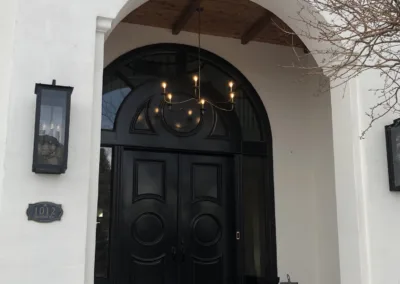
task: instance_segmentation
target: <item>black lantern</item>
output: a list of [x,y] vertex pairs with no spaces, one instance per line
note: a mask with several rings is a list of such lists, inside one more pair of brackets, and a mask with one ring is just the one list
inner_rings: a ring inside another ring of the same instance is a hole
[[37,95],[36,104],[35,129],[32,172],[39,173],[58,174],[65,173],[67,168],[68,150],[69,127],[70,115],[70,104],[73,87],[57,86],[54,79],[52,85],[40,84],[36,84],[35,93]]
[[389,177],[390,191],[400,191],[400,119],[397,119],[390,125],[385,126],[386,137],[387,159],[388,163]]

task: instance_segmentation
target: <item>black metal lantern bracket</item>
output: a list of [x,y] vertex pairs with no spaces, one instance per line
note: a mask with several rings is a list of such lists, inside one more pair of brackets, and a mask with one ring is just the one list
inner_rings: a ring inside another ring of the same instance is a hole
[[385,126],[386,145],[387,155],[388,171],[390,191],[400,191],[400,118],[395,120],[394,120],[392,124]]
[[37,83],[35,86],[36,104],[34,142],[32,171],[36,173],[55,174],[64,174],[67,168],[68,152],[69,129],[70,117],[71,95],[73,91],[73,87],[61,86],[57,85],[54,79],[51,85]]

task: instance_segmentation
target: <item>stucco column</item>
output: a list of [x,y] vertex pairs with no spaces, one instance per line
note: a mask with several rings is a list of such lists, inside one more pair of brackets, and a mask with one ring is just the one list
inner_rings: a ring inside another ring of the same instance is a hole
[[[86,261],[91,255],[86,256],[86,252],[91,250],[86,241],[96,226],[88,227],[88,221],[95,219],[87,213],[97,211],[88,208],[88,204],[95,204],[98,196],[89,199],[90,190],[97,182],[98,152],[100,137],[101,95],[98,101],[94,100],[94,94],[101,94],[101,79],[104,36],[107,25],[103,23],[96,26],[97,11],[85,1],[43,1],[7,0],[0,3],[0,30],[11,37],[1,41],[0,54],[1,67],[0,86],[0,192],[1,201],[0,216],[0,282],[12,284],[27,283],[52,284],[55,280],[60,284],[84,284],[86,279]],[[75,87],[71,99],[71,118],[68,155],[68,168],[65,174],[59,175],[37,174],[32,173],[32,161],[36,98],[34,93],[35,83],[51,83],[54,78],[58,84]],[[26,211],[29,204],[42,201],[54,202],[62,205],[64,212],[61,221],[45,224],[41,224],[27,220]],[[95,56],[102,60],[95,62]],[[96,182],[91,178],[96,175]],[[6,5],[14,1],[10,7]]]
[[99,156],[100,152],[101,136],[101,119],[102,97],[104,58],[104,48],[105,34],[111,27],[112,19],[103,17],[97,17],[94,58],[93,94],[92,111],[92,125],[91,130],[90,179],[88,196],[87,231],[87,238],[85,266],[85,284],[94,284],[94,275],[96,236],[97,207],[98,193]]
[[341,284],[370,284],[368,259],[369,260],[367,237],[365,203],[365,197],[362,174],[361,145],[359,127],[360,112],[359,105],[359,97],[358,82],[355,78],[346,88],[335,88],[331,90],[332,118],[333,128],[335,175],[335,180],[337,211],[340,268],[341,278]]

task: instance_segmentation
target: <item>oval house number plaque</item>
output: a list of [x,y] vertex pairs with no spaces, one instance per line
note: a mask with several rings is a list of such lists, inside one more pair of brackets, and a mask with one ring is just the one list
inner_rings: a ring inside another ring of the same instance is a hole
[[41,223],[48,223],[56,221],[60,221],[63,214],[62,204],[57,204],[50,202],[37,202],[39,203],[29,204],[28,208],[26,212],[29,220]]

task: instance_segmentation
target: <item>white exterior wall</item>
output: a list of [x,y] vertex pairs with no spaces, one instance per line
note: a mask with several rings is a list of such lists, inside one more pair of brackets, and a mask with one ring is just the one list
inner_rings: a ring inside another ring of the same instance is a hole
[[[1,0],[0,5],[0,234],[0,283],[17,284],[26,283],[39,284],[91,284],[91,270],[92,256],[87,252],[94,240],[94,210],[88,204],[95,202],[96,194],[89,190],[96,160],[93,154],[96,146],[96,115],[91,111],[98,108],[99,92],[95,74],[102,62],[101,50],[102,37],[96,34],[96,17],[101,16],[115,19],[126,2],[124,14],[146,0],[37,0]],[[397,271],[400,263],[400,230],[398,223],[400,212],[400,195],[389,193],[383,125],[390,123],[394,117],[388,116],[375,124],[365,140],[359,141],[358,136],[369,120],[363,114],[377,100],[368,90],[381,82],[378,74],[367,73],[357,79],[345,95],[337,89],[331,92],[335,172],[341,284],[358,284],[395,283],[400,281]],[[333,248],[323,244],[330,241],[333,220],[327,221],[326,216],[333,218],[335,209],[324,203],[331,200],[333,194],[328,185],[330,176],[324,177],[320,172],[329,173],[333,170],[331,163],[324,163],[331,153],[323,151],[325,143],[319,143],[315,135],[325,137],[331,133],[324,125],[329,116],[322,107],[329,107],[324,97],[300,100],[296,97],[290,100],[283,95],[276,98],[276,107],[285,106],[289,111],[313,105],[315,112],[289,114],[310,125],[298,139],[277,125],[292,125],[305,126],[298,121],[288,122],[287,116],[276,123],[272,118],[280,109],[265,105],[271,120],[274,141],[280,137],[288,137],[280,150],[274,148],[275,171],[285,169],[287,174],[299,180],[290,180],[283,177],[276,177],[279,268],[281,276],[289,269],[294,281],[304,277],[315,277],[314,283],[324,283],[331,278],[320,279],[330,274]],[[66,175],[58,176],[34,175],[31,171],[35,98],[33,91],[35,82],[49,83],[55,78],[58,84],[75,86],[72,102],[69,166]],[[60,223],[42,225],[28,222],[25,213],[28,203],[45,200],[62,203],[66,213]],[[301,28],[296,20],[297,0],[254,0],[286,21],[295,31]],[[299,231],[303,234],[300,240],[317,243],[310,256],[303,255],[318,267],[318,274],[303,270],[306,260],[293,257],[289,253],[302,254],[303,247],[290,242]],[[263,78],[239,62],[239,53],[227,58],[250,79],[261,94],[276,95],[285,93],[257,84]],[[294,227],[313,213],[317,214],[308,221],[317,226],[318,232],[306,233],[303,227],[299,230],[292,227],[278,227],[292,217]],[[315,200],[302,204],[304,196],[295,191],[299,181]],[[290,85],[288,78],[295,77],[295,71],[288,71],[283,85]],[[252,70],[264,69],[258,56]],[[313,164],[315,172],[306,173],[304,163]],[[292,163],[287,169],[277,158]],[[316,43],[303,39],[311,49]],[[215,47],[212,51],[221,55],[222,51]],[[319,152],[310,159],[310,152]],[[295,211],[299,206],[308,210]],[[306,149],[305,142],[314,145]],[[107,27],[99,27],[105,32]]]
[[[298,79],[303,75],[300,70],[280,67],[289,65],[295,59],[291,48],[267,44],[253,43],[243,46],[238,40],[209,36],[202,36],[202,48],[212,52],[228,61],[241,71],[257,91],[264,103],[271,123],[273,142],[274,173],[276,204],[276,216],[278,255],[278,270],[282,281],[286,280],[286,274],[290,274],[292,281],[313,284],[323,283],[335,284],[340,282],[335,196],[334,184],[332,130],[330,99],[329,94],[323,94],[319,97],[312,96],[318,91],[318,78],[305,77],[303,81]],[[197,34],[183,32],[174,37],[169,30],[122,23],[110,35],[105,44],[105,61],[106,65],[127,52],[139,47],[159,43],[178,43],[197,46]]]
[[[29,1],[21,0],[11,22],[15,22],[15,29],[12,50],[13,54],[8,53],[11,63],[9,82],[11,87],[5,95],[9,94],[10,99],[6,107],[9,113],[8,120],[1,120],[2,127],[6,123],[7,139],[4,163],[1,172],[4,176],[0,210],[0,283],[20,284],[25,283],[37,283],[48,284],[56,282],[60,284],[75,284],[84,283],[85,271],[85,253],[87,228],[88,194],[90,172],[91,130],[93,93],[94,59],[96,24],[96,11],[86,12],[92,7],[88,1],[84,6],[81,1]],[[60,176],[36,175],[31,172],[36,98],[34,91],[35,83],[50,83],[52,79],[56,79],[58,84],[74,86],[71,113],[71,126],[68,169],[66,174]],[[28,204],[40,201],[51,201],[62,204],[65,211],[61,222],[46,225],[27,221],[26,211]],[[7,18],[9,9],[3,10],[4,1],[0,1],[0,13]]]
[[0,93],[0,211],[1,209],[1,203],[3,191],[4,163],[4,159],[6,147],[7,133],[7,124],[8,114],[11,77],[13,68],[12,60],[13,54],[15,27],[16,17],[18,2],[17,0],[4,0],[0,5],[2,13],[0,19]]
[[[393,123],[393,120],[399,118],[399,115],[390,114],[382,119],[377,121],[371,130],[367,132],[366,139],[360,141],[362,160],[362,177],[364,196],[363,201],[365,205],[365,217],[368,226],[366,238],[369,245],[367,253],[370,255],[369,261],[371,284],[389,282],[400,282],[400,276],[398,273],[398,268],[400,264],[400,245],[398,241],[400,238],[400,228],[398,219],[400,215],[400,197],[399,193],[389,191],[389,186],[388,177],[384,126]],[[380,75],[379,72],[371,71],[363,74],[357,86],[360,96],[359,102],[361,111],[366,112],[377,103],[377,97],[369,90],[381,87],[382,82],[378,79]],[[369,118],[361,113],[359,119],[361,130],[364,130],[370,122]]]

